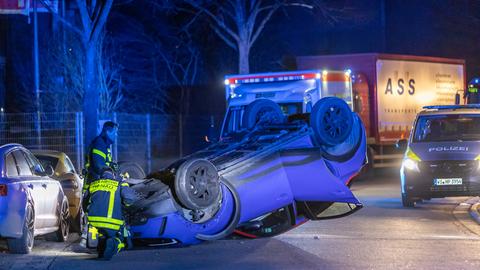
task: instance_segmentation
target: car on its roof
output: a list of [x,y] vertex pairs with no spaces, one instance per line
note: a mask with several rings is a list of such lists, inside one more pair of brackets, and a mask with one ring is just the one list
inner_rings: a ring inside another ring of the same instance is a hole
[[0,147],[0,238],[6,239],[9,250],[13,253],[29,253],[34,245],[34,236],[52,234],[57,241],[63,242],[67,240],[69,228],[69,212],[68,201],[59,182],[49,177],[52,171],[45,171],[41,164],[29,150],[19,144],[7,144]]
[[82,196],[83,180],[79,174],[78,174],[69,157],[63,152],[51,150],[42,150],[36,149],[31,151],[40,162],[44,168],[51,167],[53,168],[53,173],[51,177],[56,180],[59,181],[68,199],[70,216],[70,228],[75,232],[81,232],[83,213],[81,202]]
[[405,147],[405,154],[400,171],[402,203],[404,207],[414,207],[416,202],[426,199],[456,196],[480,196],[480,105],[471,104],[469,105],[458,105],[426,106],[416,117],[409,139],[399,143]]

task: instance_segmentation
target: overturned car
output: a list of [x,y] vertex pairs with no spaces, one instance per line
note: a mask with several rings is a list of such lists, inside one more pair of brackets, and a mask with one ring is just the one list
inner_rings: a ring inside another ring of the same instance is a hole
[[[366,146],[365,129],[360,119],[342,99],[335,97],[318,98],[310,109],[286,112],[276,99],[260,97],[250,101],[246,100],[237,104],[230,100],[220,140],[205,149],[192,154],[177,161],[164,170],[149,175],[142,181],[132,180],[132,187],[146,197],[129,208],[128,221],[134,238],[164,244],[182,243],[187,245],[224,238],[234,233],[251,238],[278,235],[307,221],[341,217],[352,213],[363,207],[349,189],[352,179],[366,162]],[[317,90],[303,89],[299,94],[300,108],[305,95]],[[247,88],[242,94],[248,95],[251,90]]]

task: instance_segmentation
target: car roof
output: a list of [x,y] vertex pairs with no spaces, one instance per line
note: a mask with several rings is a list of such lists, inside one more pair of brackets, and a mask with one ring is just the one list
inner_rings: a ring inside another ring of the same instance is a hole
[[59,151],[53,150],[35,149],[31,149],[33,150],[29,150],[35,155],[39,155],[55,157],[59,158],[64,155],[64,153]]
[[480,109],[470,108],[453,108],[451,109],[429,109],[423,110],[417,114],[419,115],[417,116],[432,115],[447,115],[445,114],[451,115],[470,114],[479,114],[480,116]]
[[2,145],[0,147],[0,154],[3,154],[9,151],[14,148],[20,148],[24,149],[26,148],[22,145],[17,143],[12,143],[8,144]]

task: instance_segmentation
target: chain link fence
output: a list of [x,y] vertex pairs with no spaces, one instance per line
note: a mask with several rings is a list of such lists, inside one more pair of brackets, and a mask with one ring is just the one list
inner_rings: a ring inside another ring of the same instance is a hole
[[[217,136],[223,116],[219,115],[194,115],[188,116],[114,113],[110,115],[102,115],[100,124],[107,120],[113,120],[119,124],[118,138],[112,147],[114,158],[118,161],[133,162],[139,164],[147,173],[165,167],[178,158],[206,147],[205,136]],[[90,142],[84,142],[84,121],[82,113],[37,113],[14,114],[0,113],[0,144],[19,143],[30,149],[44,149],[61,151],[66,153],[78,169],[83,168],[85,156],[84,152]]]

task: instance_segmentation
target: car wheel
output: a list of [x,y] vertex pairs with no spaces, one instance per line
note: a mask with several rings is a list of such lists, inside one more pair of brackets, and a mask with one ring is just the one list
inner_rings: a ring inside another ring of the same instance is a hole
[[341,144],[348,138],[352,130],[353,122],[353,114],[346,102],[339,98],[335,97],[326,97],[318,101],[313,107],[310,118],[310,124],[314,134],[314,138],[317,143],[321,145],[334,146]]
[[120,174],[123,174],[128,173],[130,178],[135,179],[144,179],[146,176],[145,172],[139,164],[130,162],[120,162],[119,165],[119,170]]
[[356,153],[358,149],[361,144],[362,140],[364,140],[362,124],[360,119],[355,113],[353,116],[352,127],[351,131],[347,137],[343,142],[333,146],[322,144],[318,145],[322,150],[324,157],[329,160],[341,162],[348,160]]
[[242,120],[242,127],[247,129],[251,129],[255,127],[258,123],[269,124],[280,124],[284,122],[285,118],[281,109],[279,105],[271,100],[265,99],[258,99],[248,105],[245,110]]
[[58,229],[55,233],[55,235],[56,241],[61,242],[66,242],[68,237],[69,229],[69,221],[70,217],[68,201],[67,200],[65,196],[64,198],[61,207],[59,215],[59,225]]
[[7,239],[7,244],[9,249],[11,253],[22,254],[29,254],[32,249],[34,242],[34,222],[35,220],[33,208],[30,204],[28,204],[26,210],[24,223],[23,228],[23,233],[21,238]]
[[204,209],[213,205],[218,202],[220,194],[220,184],[218,171],[212,163],[204,159],[193,159],[188,161],[187,161],[180,166],[175,176],[175,192],[181,204],[187,208],[193,210],[197,210]]
[[402,203],[403,207],[414,207],[415,205],[415,201],[410,198],[407,194],[403,194],[402,192]]

